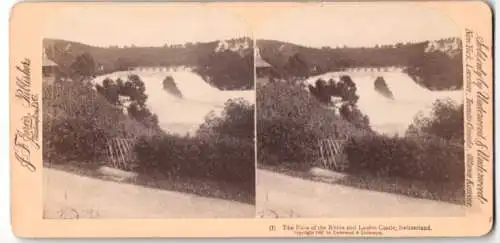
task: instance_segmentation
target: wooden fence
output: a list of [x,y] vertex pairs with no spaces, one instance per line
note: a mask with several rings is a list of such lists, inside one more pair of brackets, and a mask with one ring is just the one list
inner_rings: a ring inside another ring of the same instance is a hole
[[337,171],[342,170],[343,166],[342,162],[342,158],[344,146],[347,140],[348,139],[342,138],[344,139],[338,139],[329,138],[325,139],[318,140],[318,144],[320,159],[323,164],[324,168],[331,169]]
[[131,165],[132,166],[135,159],[134,148],[136,139],[113,138],[107,141],[108,161],[110,161],[110,166],[114,168],[125,170],[132,170]]

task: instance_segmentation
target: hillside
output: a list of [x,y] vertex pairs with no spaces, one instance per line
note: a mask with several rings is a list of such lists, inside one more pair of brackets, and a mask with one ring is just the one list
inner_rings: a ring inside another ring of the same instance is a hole
[[304,46],[273,40],[257,40],[257,44],[260,50],[263,59],[269,62],[283,76],[291,75],[296,76],[310,76],[332,71],[338,71],[346,68],[361,67],[379,67],[396,66],[405,67],[407,73],[423,86],[433,90],[451,90],[462,89],[462,53],[461,40],[457,38],[447,38],[442,40],[411,43],[400,43],[393,45],[386,45],[362,48],[340,47],[333,48],[329,47],[317,48]]
[[162,47],[144,47],[130,46],[120,47],[116,46],[104,47],[96,47],[76,42],[54,39],[44,39],[43,44],[48,57],[56,62],[61,68],[63,72],[67,72],[68,68],[76,57],[84,53],[90,53],[98,65],[99,74],[110,73],[117,71],[123,71],[133,67],[142,66],[190,66],[206,80],[221,89],[251,89],[253,86],[253,47],[251,39],[245,37],[236,39],[216,41],[201,43],[189,43],[182,45],[166,45]]

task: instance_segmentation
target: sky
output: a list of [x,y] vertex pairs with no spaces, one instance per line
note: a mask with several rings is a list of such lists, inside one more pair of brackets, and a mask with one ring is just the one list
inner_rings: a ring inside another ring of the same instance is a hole
[[460,32],[454,22],[443,15],[432,10],[414,6],[407,6],[395,4],[389,5],[367,5],[363,6],[346,4],[342,6],[320,10],[312,8],[304,8],[284,13],[277,14],[269,21],[256,31],[257,38],[279,40],[314,47],[328,46],[333,47],[340,46],[367,47],[384,44],[393,44],[399,42],[434,40],[449,37],[460,36]]
[[166,44],[183,44],[187,42],[204,42],[222,39],[236,38],[251,35],[249,26],[237,16],[228,12],[207,8],[203,9],[193,6],[181,8],[151,8],[122,6],[118,8],[116,7],[98,6],[74,7],[70,8],[58,9],[44,32],[46,38],[54,38],[80,42],[86,44],[97,46],[104,46],[115,45],[122,46],[126,45],[147,46],[162,46]]
[[315,5],[298,8],[289,8],[271,12],[262,20],[250,27],[253,20],[247,16],[241,16],[226,10],[189,6],[173,8],[162,5],[157,7],[134,5],[82,5],[57,9],[45,29],[45,37],[69,40],[97,46],[107,46],[111,45],[162,46],[166,44],[183,44],[187,42],[203,42],[247,36],[253,36],[259,39],[274,39],[313,47],[362,46],[370,46],[402,42],[432,40],[460,35],[456,25],[444,15],[421,7],[397,4],[367,4],[345,3],[344,4],[322,8]]

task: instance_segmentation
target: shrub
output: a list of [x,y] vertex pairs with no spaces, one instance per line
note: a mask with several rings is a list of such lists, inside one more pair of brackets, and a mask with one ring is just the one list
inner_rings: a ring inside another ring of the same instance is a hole
[[44,159],[48,162],[52,163],[63,162],[68,160],[89,161],[96,161],[104,156],[107,148],[106,144],[108,139],[119,137],[122,138],[129,138],[148,133],[148,130],[136,123],[131,122],[122,112],[120,109],[112,105],[95,91],[90,84],[71,82],[59,82],[52,85],[44,86],[43,95],[43,149]]
[[459,47],[455,55],[448,55],[447,53],[439,51],[434,51],[421,53],[410,59],[405,72],[417,81],[421,85],[431,90],[460,90],[463,86],[463,74],[462,55],[462,51]]
[[335,115],[334,112],[325,107],[317,100],[309,95],[305,87],[298,85],[293,85],[282,83],[272,83],[262,87],[258,87],[257,94],[257,100],[258,110],[257,116],[258,162],[264,164],[291,163],[298,163],[311,164],[318,160],[318,140],[326,138],[336,138],[369,132],[369,130],[359,129],[341,117]]
[[357,128],[370,130],[369,120],[367,116],[362,113],[357,106],[358,97],[356,85],[348,75],[341,76],[339,81],[337,81],[330,79],[328,83],[320,78],[316,81],[315,86],[309,85],[308,88],[311,94],[320,102],[327,105],[332,105],[331,98],[333,97],[340,98],[340,102],[333,102],[334,106],[339,108],[339,112],[342,117]]
[[221,116],[216,116],[215,114],[211,114],[206,117],[204,124],[202,124],[197,132],[197,136],[208,138],[215,138],[221,136],[226,136],[235,137],[246,141],[253,144],[254,138],[254,131],[255,124],[254,120],[255,112],[255,106],[242,99],[235,99],[227,101]]
[[90,53],[86,52],[81,55],[76,57],[72,64],[69,67],[71,71],[72,80],[79,82],[85,82],[91,79],[96,73],[97,69],[97,65],[94,59]]
[[421,115],[417,116],[414,123],[410,126],[405,137],[389,137],[381,135],[376,135],[361,137],[355,137],[350,140],[345,149],[349,163],[349,171],[354,172],[367,171],[388,176],[395,176],[440,182],[450,181],[458,185],[463,185],[464,175],[464,156],[463,105],[458,105],[448,100],[439,100],[434,103],[434,107],[429,117]]
[[373,135],[353,138],[346,144],[345,151],[349,164],[347,170],[352,173],[367,172],[374,173],[385,176],[392,176],[422,180],[427,180],[441,182],[449,181],[456,182],[463,182],[464,178],[464,156],[463,145],[458,145],[436,137],[390,137],[382,135]]
[[60,162],[63,160],[69,160],[90,161],[94,159],[99,158],[105,154],[107,146],[106,142],[110,134],[101,126],[96,121],[91,119],[87,120],[76,118],[71,118],[67,118],[52,120],[48,126],[44,126],[44,154],[49,162]]
[[344,102],[353,105],[355,105],[359,99],[359,97],[357,94],[357,89],[356,84],[352,81],[351,77],[347,75],[341,76],[339,81],[334,81],[332,78],[328,83],[320,78],[316,81],[315,86],[309,85],[309,89],[312,94],[321,102],[326,104],[330,103],[330,97],[336,97],[340,98]]
[[242,184],[252,184],[254,180],[255,149],[254,144],[254,106],[238,100],[228,102],[221,117],[209,117],[194,137],[163,134],[147,138],[141,138],[135,148],[140,164],[138,169],[145,173],[156,171],[172,175],[205,178]]
[[[151,128],[158,129],[158,117],[150,111],[146,105],[146,102],[148,97],[145,93],[145,85],[138,75],[130,74],[125,82],[119,78],[115,81],[109,78],[104,79],[102,86],[96,83],[96,88],[97,92],[107,99],[109,103],[121,107],[126,108],[129,116],[140,122],[146,127]],[[119,97],[128,97],[125,103]]]
[[448,140],[454,141],[457,143],[464,143],[464,108],[463,104],[457,104],[449,99],[441,99],[434,102],[432,112],[428,117],[421,114],[417,115],[412,125],[410,125],[406,134],[408,136],[417,136],[426,134],[436,136]]
[[214,180],[227,181],[239,183],[251,183],[254,179],[254,146],[235,138],[228,137],[224,137],[218,140],[207,140],[194,137],[181,137],[173,135],[168,135],[164,136],[156,136],[150,139],[142,138],[136,146],[136,150],[138,158],[141,162],[138,169],[143,172],[147,173],[153,170],[172,175],[214,179]]
[[[240,90],[244,89],[248,90],[254,88],[254,59],[252,42],[248,38],[246,41],[250,44],[249,49],[242,49],[238,52],[235,52],[228,50],[217,52],[210,52],[205,55],[202,54],[197,54],[199,57],[194,71],[206,80],[208,80],[211,85],[223,90]],[[198,51],[193,52],[198,53]]]
[[274,120],[260,120],[258,123],[258,145],[259,163],[266,164],[291,163],[306,163],[309,161],[313,161],[316,156],[315,152],[317,141],[313,132],[306,129],[303,124],[300,124],[288,119],[278,119]]
[[344,104],[340,107],[339,111],[341,116],[347,121],[355,127],[360,129],[369,131],[371,128],[368,116],[363,114],[356,105],[350,104]]

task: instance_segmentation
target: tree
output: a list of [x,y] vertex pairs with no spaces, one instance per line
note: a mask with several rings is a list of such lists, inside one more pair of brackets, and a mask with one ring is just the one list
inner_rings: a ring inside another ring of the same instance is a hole
[[433,90],[440,90],[461,89],[463,86],[462,77],[463,73],[462,60],[462,52],[459,48],[456,55],[452,55],[439,51],[426,52],[412,57],[409,61],[408,67],[405,71],[419,83],[426,88]]
[[[125,108],[129,116],[142,123],[147,127],[154,128],[158,125],[158,117],[148,109],[146,105],[147,98],[145,86],[143,82],[138,75],[133,74],[128,76],[127,82],[123,82],[121,79],[117,79],[115,83],[111,78],[106,78],[103,82],[102,86],[97,84],[95,89],[109,101],[112,104]],[[128,98],[126,105],[119,97],[124,97]]]
[[359,128],[369,129],[369,120],[367,116],[363,115],[357,106],[358,97],[356,85],[349,76],[345,75],[340,77],[340,81],[336,82],[332,79],[327,82],[322,79],[318,79],[315,84],[315,86],[309,85],[309,89],[312,95],[319,101],[324,104],[331,104],[331,97],[337,97],[341,99],[341,102],[339,106],[339,112],[342,117],[354,125]]
[[204,123],[197,132],[197,135],[206,138],[219,138],[227,136],[238,138],[249,143],[253,143],[254,135],[254,127],[255,123],[254,119],[255,111],[255,106],[242,99],[234,99],[226,102],[222,116],[207,116]]
[[345,103],[351,104],[355,105],[359,99],[359,97],[356,93],[357,89],[355,84],[349,76],[342,76],[338,82],[330,79],[328,83],[322,79],[318,79],[315,84],[315,86],[309,85],[309,89],[314,96],[321,102],[326,104],[330,102],[330,97],[339,97]]
[[309,85],[309,89],[312,94],[321,102],[327,104],[330,102],[330,97],[333,95],[330,91],[330,87],[332,87],[336,84],[332,83],[327,84],[324,80],[320,78],[315,82],[315,86]]
[[301,55],[300,53],[295,53],[294,55],[289,58],[287,64],[286,63],[285,68],[286,72],[292,76],[299,77],[308,77],[309,75],[309,66],[308,64]]
[[211,84],[216,87],[223,90],[244,90],[253,89],[254,81],[254,63],[253,65],[254,57],[251,45],[249,48],[243,48],[237,51],[226,50],[224,51],[216,52],[212,50],[205,55],[198,55],[200,56],[197,61],[197,67],[195,70],[199,75],[205,79]]
[[95,76],[96,70],[96,64],[92,56],[87,52],[86,52],[81,55],[76,57],[75,61],[71,64],[70,68],[72,72],[73,77],[79,81],[88,81]]
[[369,120],[368,116],[364,115],[359,109],[357,105],[345,103],[341,106],[339,111],[340,111],[341,116],[352,124],[357,128],[365,129],[370,130]]
[[434,104],[431,114],[427,116],[420,114],[415,117],[413,124],[408,128],[407,135],[411,136],[414,135],[430,135],[439,137],[447,140],[454,141],[461,145],[464,141],[464,127],[463,123],[464,119],[464,104],[459,105],[449,99],[444,99],[442,100],[437,100]]
[[130,97],[129,101],[137,103],[140,107],[145,107],[147,96],[145,93],[145,86],[143,82],[138,75],[132,74],[128,76],[128,80],[124,84],[124,85],[120,87],[120,94],[126,96]]
[[115,84],[113,80],[109,78],[103,79],[103,83],[101,87],[101,85],[96,85],[96,90],[108,100],[111,104],[116,105],[121,105],[119,98],[120,92],[119,94],[120,90],[119,85]]
[[333,93],[334,96],[338,96],[342,98],[342,100],[350,104],[355,105],[359,99],[359,96],[355,93],[357,93],[357,88],[355,84],[350,77],[350,76],[345,75],[340,78],[340,82],[337,84],[336,89],[333,90],[337,91]]
[[137,102],[131,102],[127,109],[128,114],[135,119],[139,121],[147,127],[150,128],[157,127],[158,125],[158,120],[157,115],[152,113],[149,109],[144,106],[139,105]]

